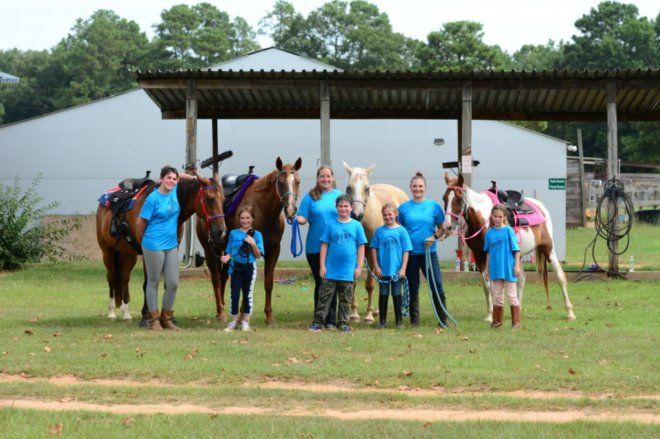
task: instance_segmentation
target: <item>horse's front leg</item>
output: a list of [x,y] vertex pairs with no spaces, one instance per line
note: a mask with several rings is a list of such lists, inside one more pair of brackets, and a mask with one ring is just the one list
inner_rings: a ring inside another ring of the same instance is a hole
[[576,317],[573,311],[573,307],[568,294],[567,287],[567,279],[565,273],[562,268],[555,253],[554,248],[550,255],[550,262],[551,262],[561,288],[567,314],[567,320],[570,321],[576,320]]
[[519,303],[520,308],[522,311],[522,304],[524,292],[524,290],[526,283],[526,275],[524,270],[521,266],[521,269],[520,276],[517,277],[517,295]]
[[367,291],[367,312],[365,318],[365,323],[370,324],[374,322],[374,315],[378,315],[378,312],[373,310],[373,303],[374,279],[368,274],[365,281],[365,287]]
[[224,283],[221,279],[224,266],[213,256],[212,256],[206,260],[210,275],[213,289],[216,308],[216,319],[224,322],[226,319],[224,308]]
[[115,290],[115,275],[116,277],[114,266],[114,251],[104,248],[103,249],[103,261],[106,268],[107,279],[109,290],[109,298],[108,311],[107,318],[112,320],[116,319],[116,315],[115,311],[116,307],[114,298],[117,293]]
[[264,310],[266,317],[266,325],[272,325],[275,321],[273,317],[272,302],[272,293],[275,267],[280,253],[280,246],[279,242],[271,244],[270,248],[266,248],[266,254],[264,278],[265,298],[265,303]]
[[353,282],[353,288],[351,304],[351,312],[349,320],[352,322],[358,322],[361,320],[360,319],[358,311],[357,299],[356,298],[357,282]]
[[493,305],[491,291],[491,284],[486,278],[482,270],[482,287],[485,294],[487,311],[487,315],[484,320],[484,321],[492,323],[493,315]]
[[122,311],[122,316],[124,321],[128,321],[132,320],[129,309],[128,304],[130,300],[129,286],[130,278],[130,274],[137,261],[137,255],[123,255],[119,263],[121,274],[120,273],[119,283],[121,291],[121,303],[120,308]]

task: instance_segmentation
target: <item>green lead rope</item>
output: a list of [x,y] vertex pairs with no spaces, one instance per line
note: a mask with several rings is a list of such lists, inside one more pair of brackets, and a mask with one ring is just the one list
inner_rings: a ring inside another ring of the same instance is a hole
[[436,284],[434,274],[431,264],[431,251],[430,247],[426,247],[425,252],[425,270],[427,285],[428,283],[430,297],[434,314],[440,326],[447,329],[447,325],[443,323],[436,305],[436,300],[442,310],[449,319],[453,322],[456,327],[459,324],[447,310],[442,302],[438,290],[437,292],[435,286]]

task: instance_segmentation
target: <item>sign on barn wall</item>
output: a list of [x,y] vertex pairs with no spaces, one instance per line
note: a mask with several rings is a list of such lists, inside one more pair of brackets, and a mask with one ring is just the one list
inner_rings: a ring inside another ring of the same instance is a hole
[[566,178],[549,178],[548,181],[548,189],[553,190],[565,190],[566,188]]

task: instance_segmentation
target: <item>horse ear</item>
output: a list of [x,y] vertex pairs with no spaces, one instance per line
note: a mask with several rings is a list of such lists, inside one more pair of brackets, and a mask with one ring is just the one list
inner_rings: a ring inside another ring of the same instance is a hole
[[276,160],[276,167],[280,172],[282,169],[282,163],[283,165],[281,158],[278,156]]
[[445,176],[444,174],[446,184],[448,185],[450,181],[450,177],[448,173],[449,172],[445,172]]
[[342,163],[344,168],[350,177],[351,173],[352,175],[352,170],[353,170],[351,166],[349,165],[344,161]]
[[458,186],[460,186],[462,187],[464,183],[464,179],[462,173],[460,173],[458,177]]
[[375,164],[373,164],[366,169],[367,176],[371,176],[371,175],[375,169]]
[[302,160],[300,156],[296,161],[294,165],[294,170],[296,170],[296,171],[300,169],[302,165]]

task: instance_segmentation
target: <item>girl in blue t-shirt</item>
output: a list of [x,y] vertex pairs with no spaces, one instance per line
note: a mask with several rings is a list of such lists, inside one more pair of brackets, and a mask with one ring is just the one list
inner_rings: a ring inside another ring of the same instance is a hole
[[257,271],[256,259],[262,256],[264,252],[263,238],[260,231],[252,229],[254,217],[250,206],[244,206],[238,210],[240,228],[231,230],[229,236],[225,254],[221,258],[221,262],[226,263],[230,262],[229,267],[231,295],[231,312],[232,320],[224,331],[232,331],[238,327],[240,293],[243,292],[243,318],[241,324],[241,331],[250,331],[249,323],[253,305],[253,294]]
[[519,300],[517,296],[517,278],[520,274],[520,251],[514,230],[507,223],[507,210],[503,204],[497,204],[491,209],[490,226],[485,236],[484,247],[486,254],[486,262],[484,272],[485,279],[491,283],[491,292],[493,299],[493,315],[492,328],[498,328],[502,326],[504,299],[503,291],[506,290],[511,305],[512,329],[518,329],[521,325],[521,317]]
[[[420,313],[419,308],[419,302],[420,270],[426,275],[427,264],[432,271],[431,279],[427,279],[434,291],[432,295],[433,305],[444,327],[447,322],[447,317],[442,307],[446,310],[446,301],[438,259],[436,241],[441,235],[442,226],[445,216],[442,208],[436,201],[425,198],[426,186],[426,181],[422,173],[417,172],[410,181],[410,189],[413,199],[402,203],[399,207],[398,221],[409,233],[413,248],[410,255],[406,271],[406,276],[408,281],[410,297],[410,321],[412,326],[418,326]],[[426,247],[430,250],[430,261],[426,260]],[[442,302],[442,306],[438,302],[437,296]],[[429,281],[435,279],[434,283]]]
[[406,267],[408,262],[409,253],[412,249],[412,244],[406,229],[397,223],[398,210],[395,205],[388,203],[381,208],[384,225],[378,228],[371,240],[370,245],[375,263],[373,271],[379,279],[379,316],[380,320],[379,329],[383,329],[386,325],[388,302],[388,296],[391,290],[397,328],[402,327],[401,291],[405,278]]
[[339,318],[340,328],[342,332],[350,333],[349,317],[355,279],[359,276],[362,268],[367,240],[361,223],[349,217],[352,210],[352,199],[346,195],[340,195],[336,200],[337,218],[327,223],[321,238],[320,264],[319,275],[322,280],[319,290],[319,299],[316,307],[313,323],[308,329],[315,332],[321,330],[328,314],[332,298],[337,295],[340,303],[339,310]]
[[[322,166],[317,170],[315,186],[303,197],[297,213],[297,220],[300,225],[309,223],[305,248],[307,260],[315,282],[314,293],[314,310],[318,306],[319,288],[322,280],[319,275],[320,261],[321,236],[326,227],[326,224],[336,219],[337,215],[335,204],[336,199],[341,195],[340,191],[334,188],[335,182],[333,170],[327,166]],[[337,298],[335,294],[332,299],[327,317],[323,324],[328,329],[336,328]]]

